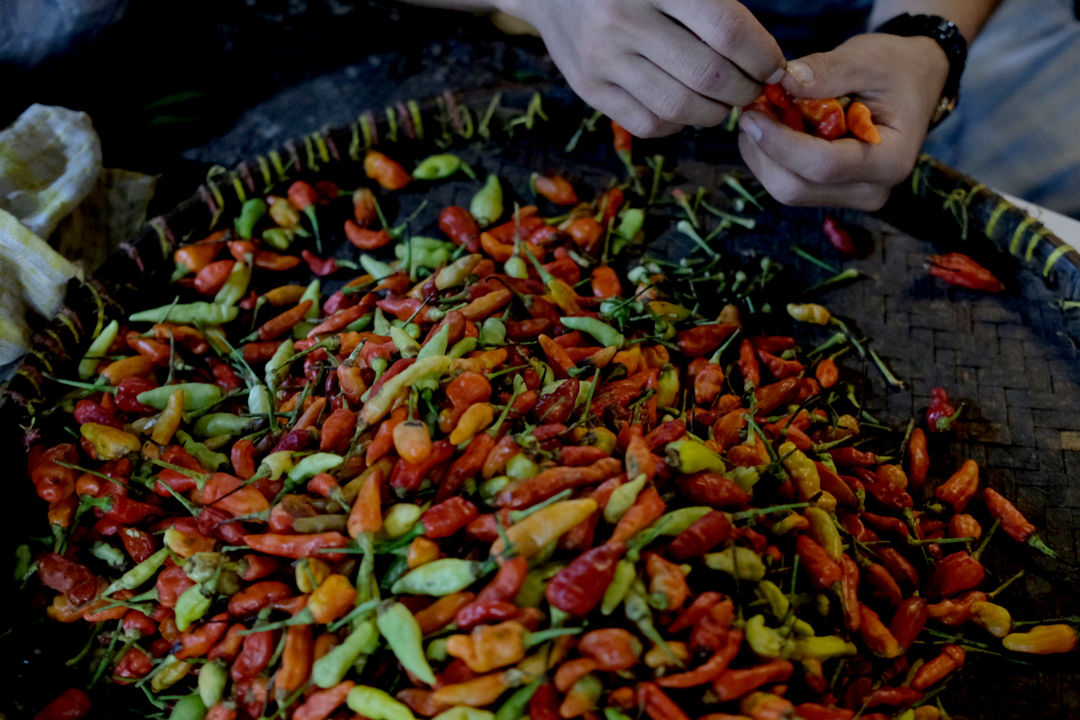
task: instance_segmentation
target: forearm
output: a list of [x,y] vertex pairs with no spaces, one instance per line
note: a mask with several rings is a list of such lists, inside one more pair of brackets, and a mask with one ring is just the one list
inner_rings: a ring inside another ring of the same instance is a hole
[[968,42],[972,41],[1000,3],[1000,0],[876,0],[870,18],[870,27],[874,28],[892,17],[904,13],[937,15],[953,21]]

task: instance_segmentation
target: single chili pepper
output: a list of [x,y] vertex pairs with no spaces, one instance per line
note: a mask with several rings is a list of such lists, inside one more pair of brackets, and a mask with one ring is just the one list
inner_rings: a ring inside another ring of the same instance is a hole
[[724,513],[714,510],[701,518],[677,536],[669,546],[668,550],[675,559],[683,560],[703,555],[716,546],[730,538],[733,531],[733,527],[728,516]]
[[983,500],[991,516],[1000,521],[1002,529],[1011,537],[1018,542],[1029,542],[1034,537],[1035,526],[1027,520],[1011,502],[992,488],[986,487],[983,491]]
[[819,362],[815,369],[815,376],[822,388],[828,389],[834,386],[838,380],[839,376],[839,372],[835,361],[830,357]]
[[955,645],[945,645],[940,654],[923,665],[914,675],[911,682],[911,688],[921,691],[928,689],[942,680],[953,671],[963,666],[966,658],[966,652],[962,647]]
[[784,682],[790,677],[794,669],[793,663],[783,659],[775,659],[760,665],[743,669],[729,669],[725,671],[712,681],[712,688],[720,701],[725,701],[737,699],[764,685],[771,683]]
[[932,432],[945,432],[960,415],[960,411],[952,405],[944,389],[936,386],[932,391],[932,397],[926,413],[927,427]]
[[663,515],[666,508],[665,504],[655,487],[650,486],[644,489],[637,498],[634,504],[619,520],[611,538],[612,542],[625,542]]
[[[271,555],[296,559],[313,556],[322,557],[320,551],[335,548],[345,548],[349,543],[349,538],[340,532],[333,531],[302,535],[289,535],[274,533],[244,535],[244,542],[254,550]],[[331,561],[341,555],[334,553],[326,553],[324,559]]]
[[1072,652],[1077,646],[1077,631],[1069,624],[1048,624],[1035,626],[1027,632],[1007,634],[1003,639],[1003,645],[1007,650],[1031,654],[1051,654]]
[[275,602],[293,596],[293,591],[289,586],[282,582],[274,580],[265,580],[254,583],[231,596],[228,607],[229,614],[238,617],[253,615],[264,608],[272,606]]
[[846,116],[847,127],[853,135],[864,142],[872,144],[879,144],[882,140],[880,132],[873,122],[870,109],[863,102],[855,101],[848,106]]
[[1012,629],[1013,623],[1011,615],[1005,607],[986,601],[976,601],[971,604],[971,621],[988,632],[995,637],[1002,638],[1009,634]]
[[577,194],[570,182],[560,175],[556,174],[536,174],[531,179],[535,192],[541,195],[556,205],[575,205],[579,202]]
[[529,507],[566,489],[599,483],[620,473],[623,465],[616,458],[605,458],[589,466],[581,467],[558,467],[543,471],[538,474],[515,482],[496,497],[496,506],[517,509]]
[[291,716],[296,720],[325,720],[339,707],[345,703],[348,695],[355,685],[352,681],[346,680],[330,688],[317,691],[308,696],[304,702],[296,707]]
[[964,591],[974,589],[983,579],[985,575],[985,570],[979,561],[966,551],[960,551],[946,556],[934,566],[927,581],[927,596],[931,598],[949,597]]
[[364,169],[367,176],[376,181],[383,189],[394,191],[404,188],[411,180],[409,173],[398,163],[382,153],[374,150],[369,150],[365,156],[364,163]]
[[880,619],[877,613],[864,604],[860,604],[859,608],[860,616],[860,624],[859,631],[861,636],[869,649],[879,656],[891,659],[899,656],[903,653],[903,649],[897,640]]
[[929,457],[926,438],[925,434],[921,428],[915,428],[912,433],[907,446],[908,466],[908,477],[914,487],[921,488],[925,485],[929,464]]
[[824,548],[807,535],[801,533],[796,539],[796,550],[801,562],[811,574],[813,584],[820,589],[824,589],[841,580],[843,575],[840,565],[831,558]]
[[653,720],[690,720],[686,714],[656,683],[644,682],[637,685],[637,695],[638,703],[643,707],[646,714]]
[[988,270],[963,253],[949,253],[944,255],[933,255],[928,259],[929,267],[928,271],[931,275],[944,280],[950,284],[990,292],[1002,292],[1006,286]]
[[425,534],[428,538],[439,539],[453,535],[478,516],[478,510],[473,503],[461,497],[452,497],[433,506],[424,512],[420,520]]
[[897,640],[902,653],[910,648],[916,640],[924,627],[928,617],[927,602],[924,598],[917,596],[912,596],[902,601],[890,622],[889,629],[893,636]]
[[471,253],[476,253],[480,250],[479,235],[479,226],[469,211],[460,207],[453,206],[442,209],[439,219],[439,228],[456,244],[464,247]]
[[606,589],[613,579],[617,562],[626,550],[625,542],[615,540],[588,551],[584,553],[556,574],[548,584],[544,595],[552,605],[572,615],[580,617],[586,615],[600,603]]
[[823,232],[834,248],[847,255],[853,255],[856,250],[855,246],[850,234],[846,229],[842,227],[836,219],[830,215],[826,215],[822,226]]
[[957,514],[963,511],[967,504],[977,492],[979,484],[979,468],[975,461],[969,459],[944,483],[935,489],[935,497],[939,500],[950,505]]
[[913,586],[918,586],[920,581],[919,576],[914,567],[899,551],[892,547],[884,546],[876,549],[878,557],[897,582],[906,582]]

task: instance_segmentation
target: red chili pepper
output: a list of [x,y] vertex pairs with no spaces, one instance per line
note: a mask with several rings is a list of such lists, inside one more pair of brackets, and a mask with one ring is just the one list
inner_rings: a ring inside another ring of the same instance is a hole
[[825,589],[840,581],[843,575],[840,565],[832,560],[824,548],[807,535],[801,534],[796,539],[796,551],[802,564],[807,568],[814,585],[820,589]]
[[573,411],[580,388],[580,382],[574,378],[569,378],[562,383],[552,392],[541,396],[531,412],[539,424],[547,424],[562,423],[568,420]]
[[362,227],[347,218],[344,225],[346,237],[351,244],[357,248],[366,251],[376,250],[384,247],[391,243],[394,239],[387,229],[376,229]]
[[902,687],[884,687],[878,688],[865,697],[863,707],[874,707],[885,705],[896,707],[907,707],[922,699],[924,693],[913,688]]
[[1004,284],[987,269],[965,254],[955,252],[942,255],[931,255],[928,260],[929,264],[928,273],[939,278],[950,284],[988,292],[1002,292],[1005,288]]
[[538,687],[530,699],[528,705],[528,715],[531,720],[562,720],[558,710],[559,704],[558,694],[552,682],[546,682]]
[[965,551],[959,551],[945,557],[935,565],[927,581],[927,596],[931,598],[949,597],[965,591],[973,589],[981,583],[985,575],[985,570],[978,560]]
[[983,491],[983,499],[991,516],[1000,521],[1002,529],[1011,537],[1018,542],[1025,542],[1034,534],[1035,526],[1026,519],[1013,503],[991,488],[987,487]]
[[686,330],[679,331],[676,336],[676,342],[679,349],[686,355],[693,358],[702,357],[715,351],[738,329],[738,325],[731,323],[712,323],[714,324],[699,325]]
[[584,617],[599,603],[612,580],[618,560],[626,550],[625,542],[612,541],[583,553],[556,574],[547,585],[545,596],[552,605],[576,617]]
[[637,694],[639,704],[643,706],[646,714],[653,720],[690,720],[686,713],[654,682],[643,682],[638,685]]
[[833,460],[836,465],[846,467],[871,467],[877,465],[878,463],[875,453],[862,451],[849,447],[842,448],[835,448],[828,451]]
[[728,669],[711,682],[713,690],[720,701],[735,700],[766,684],[786,682],[795,668],[789,660],[775,659],[760,665],[743,669]]
[[89,714],[92,706],[90,696],[80,688],[69,688],[55,698],[34,716],[34,720],[79,720]]
[[308,266],[312,273],[321,277],[334,274],[340,268],[335,258],[321,258],[306,248],[301,251],[301,256]]
[[468,252],[475,253],[480,250],[479,225],[466,208],[451,206],[443,209],[439,218],[439,227],[455,244],[465,247]]
[[979,471],[978,464],[973,460],[969,459],[944,483],[935,490],[935,497],[939,500],[950,505],[954,511],[958,513],[963,511],[967,504],[977,493],[979,485]]
[[760,349],[756,351],[757,356],[766,366],[774,377],[778,379],[782,379],[803,373],[805,369],[801,362],[793,360],[786,360]]
[[902,593],[896,580],[883,565],[869,562],[862,567],[862,575],[873,588],[874,596],[882,599],[891,605],[896,606],[902,601]]
[[182,633],[180,637],[181,649],[175,652],[176,659],[185,659],[205,656],[221,639],[229,628],[227,613],[220,613],[209,620],[192,627]]
[[351,541],[349,537],[339,532],[331,531],[304,535],[288,535],[275,533],[244,535],[244,543],[256,551],[276,556],[297,559],[308,557],[317,557],[331,562],[342,557],[337,553],[322,553],[323,550],[347,547]]
[[37,565],[38,575],[45,586],[62,593],[75,605],[82,605],[93,599],[97,593],[97,578],[89,568],[55,553],[48,553],[40,558]]
[[921,428],[915,428],[910,438],[907,450],[908,462],[908,477],[914,487],[922,488],[925,484],[930,462],[928,453],[926,436]]
[[611,126],[613,137],[613,146],[616,152],[621,156],[630,154],[632,150],[632,144],[633,136],[624,128],[612,119]]
[[678,535],[669,545],[668,550],[674,559],[683,560],[703,555],[717,545],[724,542],[732,536],[733,526],[726,513],[714,510],[696,521],[688,528]]
[[754,392],[758,415],[766,415],[792,400],[803,380],[797,377],[790,377],[760,388]]
[[425,477],[436,467],[452,458],[455,452],[455,447],[446,440],[441,440],[433,443],[431,453],[427,459],[418,463],[410,463],[402,459],[395,463],[390,480],[390,486],[403,491],[414,491],[420,488]]
[[964,665],[966,658],[966,652],[962,647],[955,645],[945,645],[940,654],[923,665],[915,674],[911,682],[911,688],[921,691],[927,689],[941,681],[949,674]]
[[432,539],[439,539],[451,536],[467,525],[479,515],[478,510],[473,503],[459,496],[455,496],[442,501],[426,510],[421,516],[420,522],[424,529],[425,536]]
[[638,496],[635,502],[619,520],[611,538],[613,542],[625,542],[659,518],[666,511],[666,506],[655,487],[649,485]]
[[728,639],[731,626],[734,619],[734,606],[731,600],[726,599],[712,605],[694,624],[689,637],[689,646],[695,650],[705,649],[714,651],[722,647]]
[[923,629],[928,617],[927,603],[926,599],[918,596],[911,596],[901,603],[894,614],[889,626],[890,631],[899,644],[902,652],[910,648],[914,643]]
[[748,493],[733,480],[717,473],[704,472],[682,478],[678,481],[680,490],[691,502],[704,505],[709,505],[716,508],[745,506],[749,501],[750,497]]
[[496,506],[514,509],[523,509],[542,501],[566,489],[599,483],[622,472],[622,464],[617,459],[608,457],[586,467],[556,467],[545,470],[534,476],[516,481],[503,491],[496,499]]
[[827,215],[823,222],[823,231],[826,237],[837,250],[847,255],[853,255],[856,250],[854,243],[849,232],[841,226],[837,220],[831,216]]
[[859,567],[848,554],[844,553],[841,557],[840,564],[842,575],[840,583],[840,596],[846,630],[853,633],[858,630],[861,624],[861,614],[859,610],[858,590],[859,582]]
[[243,637],[241,648],[231,667],[230,674],[234,682],[239,683],[255,678],[269,663],[274,653],[277,643],[277,631],[263,631],[249,634]]
[[577,194],[570,182],[560,175],[556,174],[542,174],[535,177],[534,182],[536,192],[544,197],[554,204],[559,205],[575,205],[579,202]]
[[926,413],[927,427],[932,432],[945,432],[960,417],[960,411],[953,406],[943,388],[935,387],[932,391],[932,397]]

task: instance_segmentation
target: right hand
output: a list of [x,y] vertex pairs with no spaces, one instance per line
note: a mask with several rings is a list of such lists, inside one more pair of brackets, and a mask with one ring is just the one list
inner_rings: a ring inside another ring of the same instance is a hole
[[639,137],[670,135],[688,125],[708,127],[726,120],[732,106],[747,105],[759,96],[764,82],[779,82],[786,62],[778,44],[745,6],[733,0],[502,0],[500,9],[530,22],[541,34],[554,61],[578,96]]

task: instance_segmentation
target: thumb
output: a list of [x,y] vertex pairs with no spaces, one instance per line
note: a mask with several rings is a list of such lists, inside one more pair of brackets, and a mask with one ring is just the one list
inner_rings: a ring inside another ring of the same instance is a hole
[[851,53],[842,46],[832,51],[813,54],[788,62],[785,74],[781,82],[782,86],[795,97],[810,98],[830,98],[850,93],[861,87],[862,68],[857,59],[851,57]]

